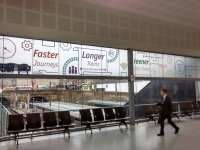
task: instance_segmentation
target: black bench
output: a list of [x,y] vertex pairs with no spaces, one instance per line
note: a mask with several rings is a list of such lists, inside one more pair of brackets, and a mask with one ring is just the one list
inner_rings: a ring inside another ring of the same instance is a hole
[[69,111],[62,111],[64,112],[60,112],[56,113],[58,114],[58,119],[55,112],[47,112],[43,113],[43,125],[45,130],[63,129],[64,129],[64,137],[66,132],[67,132],[69,137],[70,137],[70,132],[69,128],[75,126],[73,125],[72,124],[70,113]]
[[199,114],[200,110],[200,102],[198,101],[197,101],[193,103],[193,113],[198,114]]
[[193,103],[191,102],[183,102],[179,104],[180,106],[180,111],[182,116],[190,116],[188,117],[192,118],[193,110]]
[[[86,109],[80,110],[81,121],[81,125],[84,126],[85,126],[85,132],[86,132],[88,128],[91,132],[92,135],[92,126],[97,125],[99,125],[99,128],[100,130],[103,124],[105,127],[105,123],[118,122],[120,127],[123,123],[128,129],[128,126],[126,122],[126,121],[131,118],[127,116],[127,107],[113,107],[111,108],[96,108],[89,110],[91,109]],[[104,115],[105,113],[105,117]]]
[[[41,136],[42,135],[47,135],[45,131],[54,130],[50,132],[53,133],[59,133],[63,130],[56,130],[59,129],[64,129],[64,135],[67,132],[70,138],[70,128],[75,126],[76,125],[72,124],[72,119],[69,111],[65,111],[61,112],[45,112],[41,114],[39,113],[30,113],[22,115],[22,114],[13,115],[9,115],[8,122],[8,133],[9,135],[14,134],[14,138],[18,146],[18,139],[25,138],[33,138],[33,135]],[[97,125],[101,124],[105,126],[106,126],[105,123],[114,122],[119,123],[119,127],[123,124],[127,127],[128,127],[126,122],[129,118],[127,115],[127,108],[125,107],[115,107],[113,108],[104,108],[86,109],[80,110],[81,120],[81,126],[85,126],[85,130],[90,129],[92,135],[92,125]],[[19,133],[24,133],[27,132],[27,134],[21,134]]]
[[[33,134],[42,135],[44,134],[45,136],[46,131],[53,130],[62,129],[60,130],[64,129],[64,136],[66,132],[67,132],[70,138],[70,132],[69,128],[74,126],[72,123],[70,113],[69,111],[64,111],[66,112],[44,112],[42,115],[43,117],[41,118],[41,114],[39,113],[30,113],[23,115],[19,114],[15,115],[9,115],[8,120],[8,133],[9,135],[13,134],[14,136],[14,138],[18,146],[18,137],[23,138],[27,137],[29,135],[30,135],[31,140],[33,138]],[[19,136],[20,133],[26,133],[24,132],[29,132],[32,134],[21,135]],[[36,132],[38,133],[33,133]],[[57,117],[58,115],[58,119]]]
[[127,116],[128,114],[128,110],[127,108],[129,107],[115,107],[113,108],[105,108],[103,109],[105,114],[105,121],[108,122],[119,122],[119,126],[123,125],[121,124],[125,125],[126,128],[128,128],[128,126],[126,122],[126,121],[131,118]]
[[54,112],[44,112],[43,115],[43,126],[45,130],[54,129],[57,127],[57,122],[56,113]]
[[26,114],[26,127],[27,131],[32,131],[36,130],[41,129],[41,120],[40,113],[29,113],[31,114]]
[[179,113],[179,109],[178,105],[179,107],[178,103],[172,103],[172,116],[178,118],[176,119],[180,119]]
[[62,112],[58,112],[58,123],[61,128],[64,128],[64,136],[67,131],[69,138],[70,136],[70,132],[69,128],[73,127],[76,125],[72,124],[72,119],[70,115],[70,112],[68,111],[60,111]]
[[22,115],[9,115],[8,118],[8,133],[7,131],[8,135],[14,134],[12,135],[14,135],[14,139],[16,142],[18,146],[18,141],[17,137],[20,135],[18,134],[25,131],[25,130],[24,126],[25,128],[24,116]]
[[125,128],[128,128],[126,121],[130,119],[130,117],[128,115],[128,107],[118,107],[114,108],[116,115],[116,119],[120,121],[119,127],[120,126],[123,124],[127,127]]
[[156,117],[160,116],[158,115],[158,111],[159,107],[155,105],[144,105],[144,114],[145,118],[149,119],[146,121],[154,121],[156,124]]
[[92,111],[94,119],[94,124],[98,124],[104,122],[104,116],[103,112],[101,108],[95,108],[97,109],[92,109]]
[[[41,118],[40,113],[28,113],[30,114],[26,114],[26,121],[25,119],[26,123],[26,130],[27,132],[31,132],[33,133],[37,131],[42,130],[41,122]],[[31,141],[32,139],[32,133],[31,135]]]
[[90,109],[81,109],[80,111],[79,109],[81,119],[80,122],[81,120],[81,125],[84,126],[85,126],[85,132],[86,132],[88,128],[91,132],[92,135],[92,129],[91,125],[93,122],[92,115],[90,111]]

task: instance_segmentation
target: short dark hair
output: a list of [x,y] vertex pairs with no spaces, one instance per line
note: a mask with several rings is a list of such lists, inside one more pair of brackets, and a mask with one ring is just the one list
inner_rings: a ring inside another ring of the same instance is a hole
[[168,90],[164,88],[163,88],[160,90],[167,94],[168,92]]

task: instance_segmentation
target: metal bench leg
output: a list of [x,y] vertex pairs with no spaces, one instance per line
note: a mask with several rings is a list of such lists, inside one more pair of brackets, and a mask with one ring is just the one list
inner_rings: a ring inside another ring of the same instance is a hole
[[191,118],[189,119],[193,119],[192,116],[193,115],[189,113],[188,116]]
[[33,137],[33,131],[30,138],[31,140],[32,143]]
[[91,129],[91,134],[93,134],[92,129],[91,127],[90,131]]
[[152,116],[150,116],[150,121],[154,121],[154,117]]
[[153,116],[149,116],[148,119],[149,117],[148,122],[150,121],[154,121],[155,122],[156,121]]
[[192,118],[192,114],[188,113],[185,113],[185,116],[188,116],[191,120]]
[[100,124],[99,129],[99,131],[100,133],[102,128]]
[[157,125],[157,120],[155,118],[154,121],[155,125]]
[[125,120],[121,120],[119,126],[120,127],[123,123],[128,130],[128,126]]
[[65,132],[66,130],[64,128],[64,139],[65,137]]
[[175,117],[180,120],[180,118],[178,114],[175,114]]
[[92,128],[90,123],[88,123],[87,125],[86,123],[85,134],[87,130],[87,129],[91,131],[91,134],[94,134],[92,132]]
[[19,144],[17,137],[18,137],[18,133],[16,133],[14,139],[16,143],[17,147]]
[[68,137],[69,139],[70,137],[70,131],[67,127],[65,130],[67,131]]
[[152,116],[149,116],[148,118],[148,122],[151,121],[152,121]]
[[150,121],[154,121],[154,122],[156,126],[156,118],[155,120],[154,116],[149,116],[148,123]]
[[91,125],[89,124],[88,128],[91,132],[91,134],[93,134]]

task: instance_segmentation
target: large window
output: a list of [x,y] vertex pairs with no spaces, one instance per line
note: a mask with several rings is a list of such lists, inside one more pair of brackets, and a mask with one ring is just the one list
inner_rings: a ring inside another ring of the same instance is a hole
[[99,107],[107,107],[125,105],[128,101],[128,85],[126,81],[122,80],[96,80],[66,79],[50,79],[52,80],[44,79],[5,79],[2,86],[3,88],[2,93],[1,93],[4,98],[8,100],[8,103],[5,102],[4,105],[9,108],[9,109],[18,113],[23,113],[41,111],[53,111],[74,110],[78,110],[82,108]]
[[[5,112],[8,111],[11,113],[20,113],[24,114],[33,112],[54,111],[60,111],[71,110],[74,117],[78,117],[78,111],[81,109],[99,107],[108,107],[129,105],[128,72],[128,58],[127,50],[112,48],[100,47],[77,44],[50,41],[4,36],[0,36],[0,71],[1,75],[0,86],[0,122],[1,134],[6,128],[6,123]],[[129,91],[134,93],[136,116],[138,118],[144,117],[144,106],[154,104],[160,100],[159,89],[164,87],[168,88],[174,102],[188,101],[192,101],[200,97],[199,90],[200,84],[196,81],[200,76],[200,59],[196,58],[180,56],[161,54],[137,51],[133,51],[133,64],[135,80],[134,83],[134,91]]]
[[160,96],[160,90],[161,88],[165,88],[168,89],[168,92],[170,96],[172,99],[172,103],[175,104],[187,102],[194,102],[196,99],[196,82],[192,80],[167,80],[161,79],[159,80],[139,80],[135,81],[135,86],[134,86],[137,91],[137,93],[135,90],[135,102],[136,118],[144,118],[145,116],[146,107],[148,106],[152,106],[162,101],[162,98]]

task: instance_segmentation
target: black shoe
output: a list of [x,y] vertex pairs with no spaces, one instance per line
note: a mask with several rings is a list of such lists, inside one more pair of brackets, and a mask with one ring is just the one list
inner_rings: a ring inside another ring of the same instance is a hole
[[158,134],[156,135],[158,136],[164,136],[164,133],[160,133]]
[[178,134],[179,133],[179,129],[178,127],[175,131],[175,134]]

